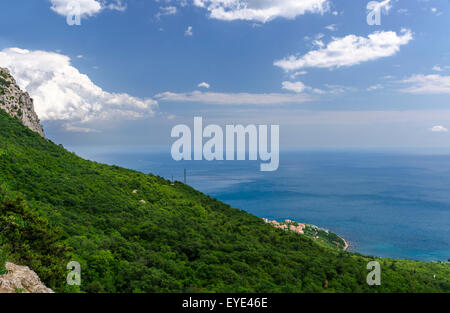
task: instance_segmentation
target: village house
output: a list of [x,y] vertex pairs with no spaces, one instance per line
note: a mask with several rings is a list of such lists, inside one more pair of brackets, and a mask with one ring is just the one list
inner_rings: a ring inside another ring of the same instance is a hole
[[[275,228],[279,229],[288,230],[295,232],[299,234],[304,234],[304,230],[306,226],[305,224],[294,222],[288,219],[282,224],[281,224],[275,220],[273,220],[271,221],[265,218],[263,218],[264,222],[273,225]],[[298,224],[298,226],[292,225],[294,224]],[[286,224],[290,224],[289,226]]]

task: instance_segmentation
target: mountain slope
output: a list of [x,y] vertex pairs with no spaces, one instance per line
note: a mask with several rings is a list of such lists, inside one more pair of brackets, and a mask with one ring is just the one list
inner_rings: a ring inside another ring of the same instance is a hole
[[89,292],[320,292],[435,292],[450,291],[450,271],[448,265],[384,259],[377,259],[382,265],[382,286],[369,287],[366,282],[366,265],[372,259],[354,254],[336,251],[318,245],[304,236],[275,229],[258,218],[243,211],[234,209],[183,184],[177,183],[173,186],[164,179],[134,171],[84,160],[29,130],[0,109],[0,185],[0,224],[3,231],[8,224],[15,232],[0,231],[0,245],[11,261],[28,266],[37,272],[46,285],[56,291],[74,291],[65,285],[65,265],[72,259],[81,263],[82,283],[79,290]]
[[20,120],[23,124],[39,134],[43,137],[45,137],[44,131],[41,125],[38,117],[34,110],[34,104],[32,99],[27,92],[22,91],[11,74],[8,69],[0,67],[0,109],[4,110],[12,116]]

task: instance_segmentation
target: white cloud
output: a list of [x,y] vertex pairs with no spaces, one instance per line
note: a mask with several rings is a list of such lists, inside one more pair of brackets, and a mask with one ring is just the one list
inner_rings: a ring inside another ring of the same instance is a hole
[[126,10],[126,6],[127,5],[123,4],[124,0],[116,0],[112,1],[102,0],[103,6],[103,7],[107,9],[120,11],[124,11]]
[[329,0],[193,0],[194,5],[208,10],[211,18],[228,21],[239,20],[257,21],[264,23],[279,17],[290,19],[294,19],[298,16],[308,13],[315,13],[322,14],[329,10]]
[[367,8],[370,11],[375,11],[382,12],[386,14],[388,14],[392,7],[391,2],[391,0],[385,0],[380,2],[376,1],[372,1],[368,3]]
[[76,126],[70,123],[67,123],[63,125],[66,130],[70,132],[83,133],[89,133],[98,132],[98,130],[90,128],[84,127],[82,127]]
[[401,46],[406,44],[414,38],[410,30],[402,30],[400,35],[391,31],[376,32],[371,34],[367,37],[360,37],[352,34],[342,38],[335,38],[325,47],[311,51],[300,57],[294,56],[290,56],[284,59],[275,61],[274,65],[288,71],[311,67],[322,68],[336,68],[356,65],[361,63],[395,55],[399,51]]
[[199,82],[198,87],[203,88],[209,89],[210,88],[210,84],[209,84],[205,82],[201,82],[203,83],[200,83]]
[[[65,120],[71,123],[82,123],[99,119],[103,120],[114,118],[134,119],[153,115],[157,102],[152,99],[142,99],[131,96],[125,93],[111,93],[94,84],[87,75],[81,74],[76,68],[72,66],[69,57],[58,53],[43,51],[33,51],[16,48],[8,48],[0,51],[0,66],[9,68],[20,87],[28,92],[34,100],[36,111],[41,120]],[[71,129],[68,125],[66,129]]]
[[292,80],[301,75],[305,75],[309,72],[305,71],[299,71],[297,72],[296,72],[290,75],[290,77]]
[[312,96],[300,94],[292,94],[270,93],[261,94],[249,93],[219,93],[194,91],[187,93],[181,93],[165,92],[155,96],[159,101],[182,102],[193,102],[206,104],[229,105],[271,105],[293,103],[301,103],[313,100]]
[[402,83],[410,85],[410,86],[401,90],[402,92],[414,94],[450,94],[450,76],[443,76],[435,74],[429,75],[417,74],[419,75],[414,75],[404,80],[400,81]]
[[448,129],[443,126],[439,125],[435,126],[430,129],[430,131],[435,132],[448,132]]
[[378,90],[384,88],[381,84],[375,84],[377,85],[373,85],[367,88],[368,91],[373,91]]
[[166,7],[160,7],[160,12],[159,12],[154,16],[159,19],[162,16],[175,15],[177,12],[177,8],[174,6],[170,6]]
[[[122,0],[110,1],[86,0],[79,0],[75,2],[72,0],[50,0],[51,4],[52,4],[51,9],[55,12],[63,16],[71,16],[75,14],[75,13],[80,14],[81,17],[88,17],[93,16],[99,13],[103,10],[106,9],[122,11],[126,10],[126,6],[122,4]],[[78,7],[74,7],[74,3],[76,3]]]
[[337,25],[335,24],[331,24],[333,25],[329,25],[324,28],[328,30],[331,31],[336,31],[337,29]]
[[438,10],[437,8],[433,7],[432,9],[431,7],[431,12],[437,16],[441,16],[443,13]]
[[439,66],[437,65],[433,67],[432,70],[435,71],[440,72],[444,70]]
[[356,91],[355,87],[350,87],[339,85],[335,85],[325,84],[323,88],[319,89],[320,88],[314,88],[306,85],[302,82],[299,81],[295,82],[284,81],[282,84],[282,89],[292,91],[298,93],[307,93],[307,92],[315,94],[331,94],[335,95],[350,92]]
[[192,26],[188,26],[188,27],[185,32],[185,36],[192,36],[193,34],[193,28]]
[[355,92],[358,90],[354,87],[352,87],[340,85],[325,84],[326,89],[327,87],[326,91],[322,91],[322,93],[339,94],[350,92]]
[[318,46],[316,47],[323,48],[325,46],[324,42],[321,40],[314,40],[312,43],[313,46]]
[[297,82],[293,82],[285,81],[283,82],[282,83],[282,89],[283,89],[296,92],[297,93],[301,93],[308,89],[308,87],[303,83],[299,81]]

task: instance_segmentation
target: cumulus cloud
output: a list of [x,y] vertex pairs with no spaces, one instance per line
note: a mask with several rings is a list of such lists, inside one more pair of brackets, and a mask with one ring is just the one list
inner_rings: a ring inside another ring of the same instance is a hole
[[[105,120],[114,118],[135,119],[153,115],[157,102],[152,99],[145,99],[137,98],[125,93],[113,93],[105,91],[93,83],[88,76],[81,73],[72,65],[69,57],[58,53],[43,51],[33,51],[16,48],[8,48],[0,51],[0,66],[9,68],[20,87],[28,92],[34,100],[36,111],[41,120],[65,120],[68,124],[67,130],[76,130],[72,123],[82,123],[94,120]],[[83,129],[79,127],[79,131]]]
[[448,132],[448,129],[443,126],[439,125],[435,126],[430,129],[430,131],[435,132]]
[[399,51],[401,46],[409,43],[414,38],[410,30],[402,30],[400,34],[391,31],[375,32],[366,37],[360,37],[352,34],[342,38],[335,38],[326,46],[313,50],[302,56],[291,56],[274,62],[274,65],[279,67],[286,71],[296,70],[310,67],[321,68],[336,68],[356,65],[361,63],[395,55]]
[[329,10],[329,0],[193,0],[194,5],[208,10],[211,18],[228,21],[239,20],[255,21],[264,23],[279,17],[283,18],[292,19],[307,13],[315,13],[322,14]]
[[429,75],[417,74],[399,82],[410,85],[410,86],[400,90],[403,92],[414,94],[450,94],[450,76],[443,76],[435,74]]
[[305,90],[309,88],[303,83],[299,81],[297,82],[293,82],[286,81],[282,82],[282,88],[286,90],[293,91],[297,93],[301,93],[305,91]]
[[209,84],[205,82],[201,82],[203,83],[200,83],[199,82],[198,87],[203,88],[209,89],[210,88],[210,84]]
[[262,105],[291,104],[307,102],[313,100],[312,96],[301,94],[292,94],[270,93],[259,94],[255,93],[220,93],[208,92],[194,91],[187,93],[181,93],[165,92],[155,96],[159,101],[182,102],[191,102],[207,104],[228,105]]
[[126,7],[122,2],[122,0],[109,1],[103,0],[76,0],[78,1],[70,0],[50,0],[51,4],[51,9],[58,14],[64,16],[71,16],[75,14],[80,14],[81,17],[88,17],[93,16],[99,13],[103,10],[107,9],[112,10],[124,11]]

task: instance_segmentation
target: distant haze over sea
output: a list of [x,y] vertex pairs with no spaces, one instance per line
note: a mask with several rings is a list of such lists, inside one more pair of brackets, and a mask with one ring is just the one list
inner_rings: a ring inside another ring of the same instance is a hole
[[281,153],[279,170],[275,172],[259,172],[259,162],[239,161],[208,162],[204,161],[176,162],[171,159],[170,152],[146,148],[107,148],[99,150],[94,147],[69,147],[82,157],[109,164],[113,164],[136,170],[182,181],[184,168],[187,168],[187,183],[192,186],[237,208],[245,210],[260,217],[280,220],[289,219],[316,225],[334,232],[346,238],[352,245],[350,250],[364,254],[383,257],[404,258],[428,261],[447,261],[450,255],[450,154],[443,153],[435,154],[420,153],[412,151],[397,152],[353,151],[304,151]]

